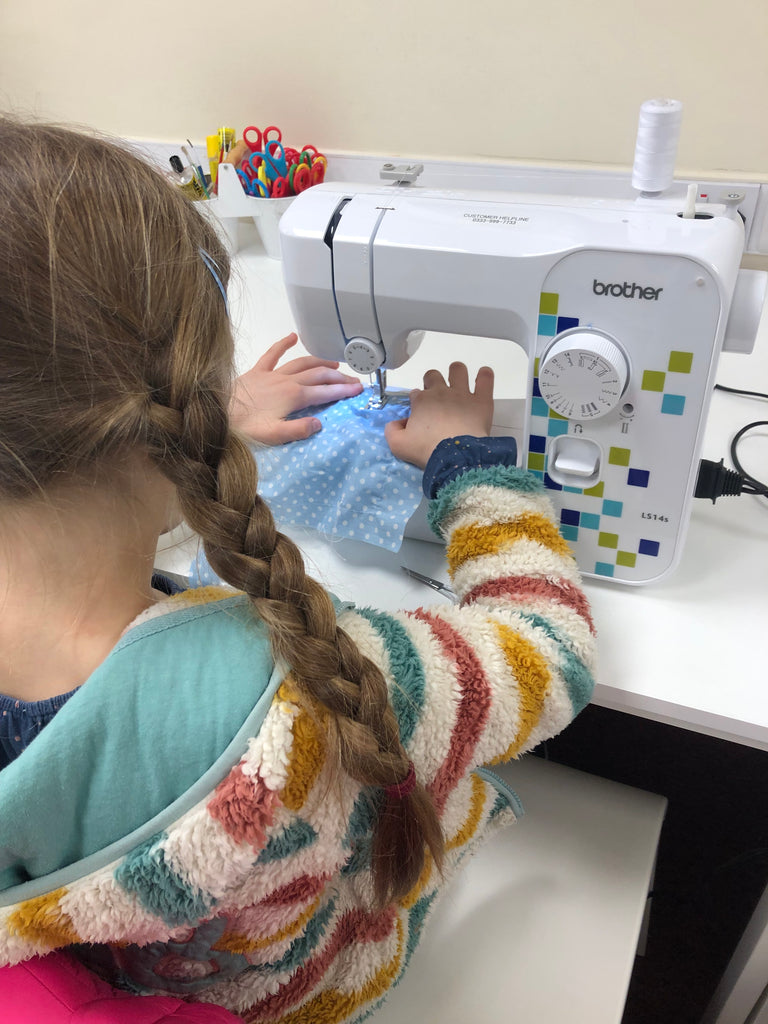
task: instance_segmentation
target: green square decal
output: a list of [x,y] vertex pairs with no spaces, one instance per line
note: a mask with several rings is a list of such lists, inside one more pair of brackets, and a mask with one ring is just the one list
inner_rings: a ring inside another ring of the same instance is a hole
[[669,358],[668,369],[670,372],[674,372],[686,374],[690,373],[693,360],[693,353],[678,351],[672,351]]
[[598,546],[608,548],[616,549],[618,546],[618,535],[605,532],[600,532],[598,535]]
[[559,294],[557,293],[541,293],[539,313],[546,315],[557,315],[558,310]]
[[550,408],[549,413],[549,418],[553,420],[566,420],[566,417],[559,414]]
[[637,555],[635,553],[623,551],[617,551],[616,564],[627,567],[635,568]]
[[647,370],[643,372],[641,390],[663,392],[665,387],[665,372]]
[[528,457],[527,468],[530,470],[544,471],[545,467],[545,453],[529,453]]
[[598,498],[602,498],[604,493],[604,482],[602,481],[593,487],[584,490],[583,494],[590,496],[593,496]]
[[616,447],[611,447],[609,450],[609,455],[608,460],[609,464],[628,467],[630,463],[631,451],[628,449]]

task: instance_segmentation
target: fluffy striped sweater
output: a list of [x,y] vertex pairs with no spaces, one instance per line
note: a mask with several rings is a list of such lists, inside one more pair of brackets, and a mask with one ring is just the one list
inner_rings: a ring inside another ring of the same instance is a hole
[[536,480],[513,467],[470,468],[439,488],[428,514],[446,540],[450,575],[461,604],[394,614],[339,606],[339,623],[385,673],[405,746],[438,809],[446,842],[445,872],[439,876],[429,858],[411,894],[380,912],[371,912],[370,831],[377,797],[327,763],[321,727],[303,709],[282,666],[272,664],[266,637],[244,597],[222,588],[204,588],[171,598],[137,620],[111,655],[21,756],[2,772],[0,791],[0,963],[13,963],[52,949],[73,946],[96,971],[137,992],[162,992],[225,1005],[248,1021],[315,1024],[361,1020],[377,1007],[406,968],[437,896],[476,843],[517,816],[516,797],[483,766],[519,755],[561,730],[588,701],[592,690],[593,631],[574,560],[554,524],[547,498]]

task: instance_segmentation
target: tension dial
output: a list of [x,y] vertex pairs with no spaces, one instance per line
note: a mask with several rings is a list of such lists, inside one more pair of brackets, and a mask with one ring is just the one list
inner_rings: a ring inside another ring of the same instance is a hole
[[613,339],[598,331],[576,328],[555,339],[540,361],[538,378],[541,395],[552,410],[567,419],[580,420],[591,420],[607,414],[619,403],[626,388],[629,376],[629,366],[623,351]]

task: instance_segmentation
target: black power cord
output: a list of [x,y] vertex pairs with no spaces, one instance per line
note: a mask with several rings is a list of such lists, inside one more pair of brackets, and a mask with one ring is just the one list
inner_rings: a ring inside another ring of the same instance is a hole
[[[707,460],[700,460],[694,496],[700,498],[709,498],[714,503],[718,497],[745,494],[768,496],[768,485],[745,471],[738,456],[738,443],[746,433],[758,427],[768,426],[768,420],[759,420],[747,424],[736,433],[730,442],[730,454],[735,470],[725,468],[723,458],[717,463]],[[768,400],[768,394],[764,393],[715,385],[717,390],[746,397],[752,397]]]
[[731,443],[730,452],[732,461],[736,469],[747,483],[743,489],[745,493],[753,493],[768,496],[768,485],[760,481],[744,470],[738,457],[737,445],[740,440],[746,433],[754,428],[764,426],[768,426],[768,420],[762,420],[750,423],[741,428],[734,436]]
[[698,474],[693,497],[700,498],[710,498],[714,505],[718,497],[727,496],[737,496],[744,493],[745,481],[739,472],[725,468],[722,457],[718,463],[704,459],[700,460]]

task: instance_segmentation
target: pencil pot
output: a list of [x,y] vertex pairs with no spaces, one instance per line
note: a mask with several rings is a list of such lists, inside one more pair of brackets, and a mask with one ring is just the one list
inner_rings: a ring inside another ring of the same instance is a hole
[[255,204],[252,210],[252,215],[266,253],[270,257],[277,259],[281,258],[279,223],[282,216],[292,202],[294,197],[290,196],[281,198],[256,198],[252,200]]
[[267,255],[275,259],[280,259],[279,220],[295,197],[291,196],[273,199],[250,196],[245,193],[233,165],[224,163],[219,165],[217,179],[217,196],[209,200],[201,200],[196,205],[213,220],[230,252],[235,253],[239,249],[238,224],[240,219],[251,218],[257,230]]

